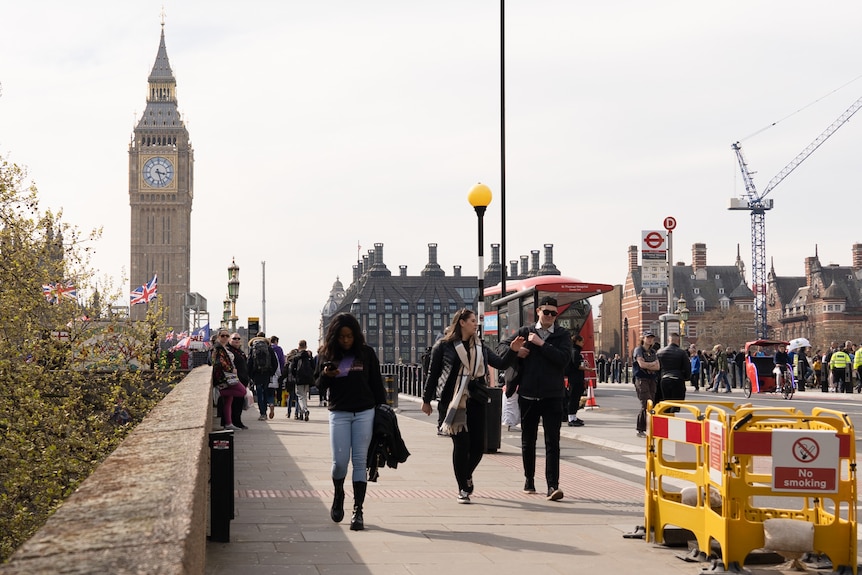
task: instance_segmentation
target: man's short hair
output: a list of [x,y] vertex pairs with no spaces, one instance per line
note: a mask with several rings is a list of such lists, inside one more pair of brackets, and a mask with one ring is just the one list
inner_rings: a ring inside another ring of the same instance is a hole
[[680,336],[681,335],[677,332],[672,332],[670,335],[670,337],[674,337],[679,338]]
[[259,331],[258,333],[257,331],[256,337],[266,338],[266,334],[263,331]]
[[273,344],[277,344],[279,340],[280,339],[276,336],[274,335],[270,337],[270,342]]
[[558,306],[557,299],[551,296],[543,296],[539,302],[539,307],[547,305],[556,307]]

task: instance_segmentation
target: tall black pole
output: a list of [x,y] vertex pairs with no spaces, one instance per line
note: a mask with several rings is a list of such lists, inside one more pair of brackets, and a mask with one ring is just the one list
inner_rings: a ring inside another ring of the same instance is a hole
[[478,217],[478,284],[479,296],[477,301],[478,313],[478,323],[477,334],[480,341],[482,341],[484,317],[484,280],[483,227],[484,214],[486,210],[486,206],[475,206],[474,208]]
[[[506,154],[505,99],[505,0],[501,0],[500,5],[500,103],[501,141],[501,231],[501,288],[500,297],[506,297],[507,260],[506,255]],[[480,293],[480,298],[484,297],[484,293]]]

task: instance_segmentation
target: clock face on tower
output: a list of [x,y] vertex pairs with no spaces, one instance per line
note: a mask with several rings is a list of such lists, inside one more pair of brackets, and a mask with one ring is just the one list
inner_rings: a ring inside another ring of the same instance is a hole
[[174,168],[172,163],[167,158],[161,157],[152,157],[145,162],[143,169],[143,177],[145,181],[150,187],[161,188],[168,186],[172,182],[174,174]]

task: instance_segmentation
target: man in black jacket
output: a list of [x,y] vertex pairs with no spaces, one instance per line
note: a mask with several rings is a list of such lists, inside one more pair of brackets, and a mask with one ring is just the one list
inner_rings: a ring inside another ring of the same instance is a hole
[[510,366],[518,361],[518,399],[521,415],[522,460],[526,479],[524,493],[536,493],[534,478],[539,419],[542,420],[545,444],[545,473],[548,489],[546,499],[556,501],[563,498],[563,493],[559,486],[560,432],[565,391],[564,374],[571,357],[572,343],[569,332],[555,323],[558,312],[556,298],[545,296],[540,299],[537,312],[538,322],[532,325],[521,327],[516,334],[500,343],[497,352]]
[[674,332],[669,335],[669,344],[657,352],[657,356],[660,366],[660,383],[663,399],[671,401],[683,401],[685,397],[685,382],[691,379],[691,363],[687,353],[679,347],[680,335]]

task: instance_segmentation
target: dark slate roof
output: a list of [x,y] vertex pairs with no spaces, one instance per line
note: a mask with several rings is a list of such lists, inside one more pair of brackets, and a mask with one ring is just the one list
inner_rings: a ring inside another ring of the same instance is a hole
[[[183,121],[179,112],[175,95],[175,88],[171,88],[170,97],[152,98],[152,87],[146,101],[146,108],[138,124],[137,129],[157,129],[161,128],[171,130],[184,129]],[[154,65],[148,79],[149,84],[177,84],[170,66],[165,44],[164,27],[161,32],[160,42]]]
[[744,281],[741,281],[739,285],[732,291],[729,297],[733,300],[738,300],[753,299],[754,297],[753,291],[750,288]]
[[774,285],[777,292],[778,298],[782,306],[790,303],[795,297],[800,289],[807,285],[805,277],[782,277],[774,276]]
[[829,285],[829,287],[823,292],[823,299],[848,299],[843,288],[846,287],[842,284],[838,284],[834,282]]
[[636,293],[640,293],[642,289],[641,285],[642,279],[642,270],[640,266],[636,267],[638,268],[633,269],[630,273],[633,285]]
[[151,72],[148,78],[148,82],[175,82],[175,80],[169,61],[166,49],[165,40],[164,28],[162,28],[160,42],[156,59]]
[[846,299],[848,306],[856,307],[860,305],[860,282],[857,277],[852,268],[847,266],[833,266],[821,266],[819,271],[823,286],[828,286],[823,295],[824,298],[837,298]]
[[798,307],[805,306],[808,301],[809,286],[806,285],[799,288],[796,292],[791,299],[783,303],[792,307]]
[[434,313],[432,306],[435,299],[439,300],[442,313],[450,313],[450,299],[456,309],[464,307],[474,307],[475,300],[464,301],[462,294],[464,289],[473,290],[477,288],[477,276],[376,276],[366,275],[350,286],[336,312],[350,312],[354,300],[360,299],[360,313],[367,313],[369,302],[374,299],[377,313],[387,313],[384,306],[386,298],[392,302],[392,313],[400,312],[401,299],[407,302],[411,310],[415,310],[417,302],[424,300],[426,313]]
[[[726,265],[724,266],[706,266],[705,279],[692,279],[695,274],[692,266],[674,266],[674,290],[677,295],[683,295],[689,304],[699,297],[703,298],[707,310],[718,307],[718,302],[725,297],[733,299],[732,295],[743,282],[743,278],[738,268],[734,265]],[[741,299],[753,299],[748,289],[748,294],[743,293]],[[697,289],[699,293],[695,294],[694,289]]]
[[[721,299],[725,297],[735,301],[753,300],[754,296],[750,288],[744,282],[744,277],[735,265],[717,266],[706,266],[705,279],[692,279],[695,274],[691,265],[685,266],[673,265],[675,295],[681,295],[685,297],[689,308],[693,309],[693,303],[698,297],[703,299],[707,310],[717,308]],[[639,294],[642,289],[642,268],[639,266],[630,272],[635,291]],[[696,295],[694,289],[699,290]]]

